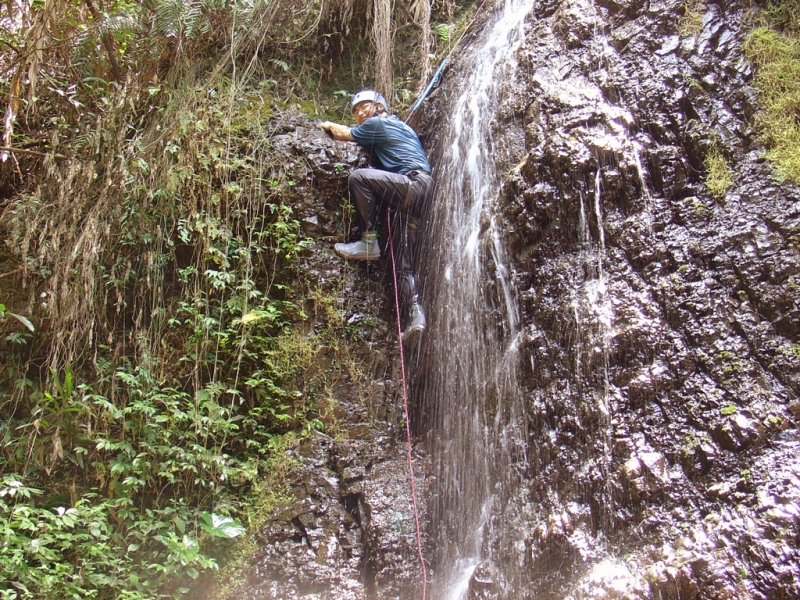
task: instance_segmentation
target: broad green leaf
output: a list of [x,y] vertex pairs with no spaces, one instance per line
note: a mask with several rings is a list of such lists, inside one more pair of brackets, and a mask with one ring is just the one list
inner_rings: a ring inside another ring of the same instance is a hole
[[246,529],[231,518],[211,513],[203,513],[201,516],[202,521],[200,524],[201,529],[216,537],[223,537],[233,539],[245,533]]

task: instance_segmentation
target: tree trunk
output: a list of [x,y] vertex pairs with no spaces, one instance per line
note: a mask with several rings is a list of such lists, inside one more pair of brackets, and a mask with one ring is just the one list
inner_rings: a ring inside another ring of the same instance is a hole
[[[115,52],[114,45],[108,32],[104,31],[101,35],[101,40],[107,53],[116,82],[122,83],[122,74]],[[101,15],[94,5],[91,0],[86,0],[86,3],[94,19],[99,23],[103,19]]]
[[392,94],[392,43],[391,26],[392,0],[373,0],[373,16],[372,37],[376,52],[375,63],[375,88],[391,102]]
[[433,45],[432,33],[430,24],[431,10],[431,4],[430,0],[417,0],[415,4],[415,20],[420,29],[419,54],[419,61],[420,73],[418,86],[416,91],[418,95],[424,90],[433,71],[430,56]]

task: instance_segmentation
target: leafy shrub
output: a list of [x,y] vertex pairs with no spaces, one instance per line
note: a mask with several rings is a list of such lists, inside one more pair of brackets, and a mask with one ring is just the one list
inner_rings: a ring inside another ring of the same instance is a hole
[[[134,140],[118,133],[132,130],[127,116],[114,102],[99,120],[109,129],[87,133],[78,151],[103,156],[72,169],[54,169],[35,191],[14,198],[4,216],[8,245],[33,272],[62,284],[49,290],[36,318],[48,324],[25,333],[45,365],[41,377],[23,355],[2,358],[6,384],[0,387],[0,473],[4,478],[0,519],[6,551],[0,555],[0,592],[10,598],[147,598],[179,596],[183,579],[214,568],[237,519],[247,522],[248,492],[264,478],[277,444],[272,440],[292,430],[322,425],[300,380],[316,354],[311,341],[297,336],[292,325],[307,317],[292,303],[293,291],[285,284],[296,275],[295,261],[309,246],[292,211],[295,174],[261,141],[263,104],[243,95],[220,95],[191,89],[181,100],[156,94],[141,96],[142,107],[163,108]],[[2,308],[0,320],[30,329],[32,320]]]

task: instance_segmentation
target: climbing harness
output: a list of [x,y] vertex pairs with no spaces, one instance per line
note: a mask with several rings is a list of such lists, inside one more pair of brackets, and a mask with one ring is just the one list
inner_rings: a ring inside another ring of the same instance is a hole
[[423,575],[423,581],[422,600],[426,600],[427,586],[427,572],[423,553],[415,481],[412,458],[412,440],[409,414],[404,352],[402,336],[402,326],[398,290],[397,275],[391,225],[391,212],[387,210],[387,223],[394,289],[397,324],[398,341],[400,350],[400,360],[404,410],[407,438],[407,455],[412,501],[416,530],[418,553]]
[[477,18],[484,5],[487,0],[483,0],[470,21],[464,31],[442,61],[428,84],[423,92],[413,105],[404,121],[406,124],[423,102],[431,91],[436,85],[446,67],[449,63],[450,57],[458,46]]

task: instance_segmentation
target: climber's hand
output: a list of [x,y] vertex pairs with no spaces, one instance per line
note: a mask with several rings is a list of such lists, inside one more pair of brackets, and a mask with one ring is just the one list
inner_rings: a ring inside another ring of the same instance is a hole
[[346,126],[328,121],[325,121],[315,124],[320,128],[324,130],[332,138],[339,141],[354,141],[350,133],[350,128]]

